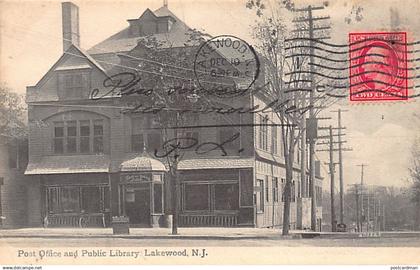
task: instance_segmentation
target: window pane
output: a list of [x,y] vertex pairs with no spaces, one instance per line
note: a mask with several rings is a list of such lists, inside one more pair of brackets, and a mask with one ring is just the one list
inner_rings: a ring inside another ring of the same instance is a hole
[[103,152],[103,137],[94,137],[93,148],[94,146],[94,151],[95,153],[99,153]]
[[90,137],[81,137],[80,140],[80,152],[82,153],[86,153],[90,152]]
[[208,189],[209,186],[204,184],[202,185],[187,185],[189,184],[185,185],[185,204],[184,206],[186,210],[209,210],[209,205],[208,198],[209,194]]
[[67,140],[67,152],[70,153],[75,153],[77,150],[76,137],[68,137]]
[[103,200],[104,210],[109,210],[110,208],[110,192],[109,187],[104,187],[103,190],[104,188],[104,193]]
[[58,188],[48,188],[48,194],[47,192],[48,198],[48,209],[49,213],[59,213],[60,211],[59,207],[58,194]]
[[63,138],[57,138],[55,139],[54,140],[54,153],[63,153],[64,151],[64,142]]
[[79,212],[79,188],[75,187],[64,187],[66,188],[61,188],[60,197],[61,195],[60,199],[63,212]]
[[80,121],[80,136],[89,136],[90,134],[90,125],[89,121]]
[[54,136],[57,137],[64,137],[64,127],[55,127],[54,130]]
[[77,134],[76,126],[76,122],[74,121],[72,121],[67,123],[68,127],[67,125],[67,136],[76,136]]
[[148,127],[146,128],[156,128],[160,127],[160,124],[159,119],[157,115],[150,115],[152,116],[148,117]]
[[143,129],[145,128],[143,118],[137,117],[133,118],[132,119],[132,134],[141,134]]
[[100,188],[98,187],[82,187],[82,202],[83,210],[88,213],[96,213],[100,212]]
[[143,134],[135,134],[137,135],[132,135],[131,139],[132,151],[138,152],[142,152],[144,147],[144,143]]
[[95,120],[94,123],[94,136],[101,135],[103,135],[103,125],[102,120]]
[[239,209],[239,199],[238,184],[218,184],[214,186],[215,192],[215,209],[218,210],[235,210]]
[[257,193],[257,199],[258,207],[257,209],[262,212],[264,211],[264,185],[263,180],[257,180],[257,183],[259,187],[259,191]]
[[162,184],[154,184],[154,213],[161,213],[163,212],[162,205],[162,194],[163,190],[162,188]]
[[161,134],[159,133],[149,133],[151,134],[147,134],[147,142],[148,142],[147,146],[148,146],[147,148],[149,151],[153,151],[160,148],[162,144],[161,139]]

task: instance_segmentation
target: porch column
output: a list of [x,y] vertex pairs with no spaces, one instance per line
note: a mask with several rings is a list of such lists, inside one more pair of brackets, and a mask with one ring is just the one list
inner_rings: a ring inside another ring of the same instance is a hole
[[122,204],[123,210],[122,208],[123,216],[126,216],[126,204],[125,206],[126,202],[126,185],[122,185],[123,190],[122,195],[123,195],[122,198],[123,200]]

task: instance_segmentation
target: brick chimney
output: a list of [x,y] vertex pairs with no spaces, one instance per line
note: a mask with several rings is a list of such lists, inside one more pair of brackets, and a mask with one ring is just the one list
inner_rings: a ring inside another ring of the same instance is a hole
[[73,44],[80,48],[79,22],[79,9],[76,5],[71,2],[62,2],[62,19],[63,41],[63,51],[65,51]]

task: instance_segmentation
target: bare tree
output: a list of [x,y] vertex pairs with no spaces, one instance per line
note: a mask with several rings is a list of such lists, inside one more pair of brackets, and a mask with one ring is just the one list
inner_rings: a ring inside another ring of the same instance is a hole
[[[311,109],[315,117],[322,110],[330,106],[347,95],[341,95],[345,88],[337,89],[329,87],[317,87],[323,85],[333,85],[334,75],[341,71],[335,70],[322,71],[326,73],[318,79],[316,75],[311,74],[311,66],[315,64],[311,57],[322,54],[321,61],[318,61],[318,66],[328,66],[322,62],[328,60],[332,52],[327,50],[311,51],[313,46],[307,44],[311,39],[304,35],[304,30],[309,28],[303,23],[288,23],[284,18],[296,16],[291,12],[295,9],[293,1],[289,0],[281,1],[247,1],[247,7],[256,9],[259,20],[253,27],[253,34],[258,44],[257,49],[261,56],[265,71],[265,78],[269,83],[264,92],[268,97],[277,100],[279,106],[274,106],[273,110],[281,121],[281,132],[282,154],[285,160],[286,180],[284,191],[285,201],[283,215],[283,235],[288,235],[290,223],[290,209],[291,187],[293,175],[293,166],[295,155],[299,150],[298,146],[306,129],[306,112]],[[327,29],[321,35],[329,34]],[[312,102],[308,102],[311,97]],[[302,144],[301,148],[306,147]]]

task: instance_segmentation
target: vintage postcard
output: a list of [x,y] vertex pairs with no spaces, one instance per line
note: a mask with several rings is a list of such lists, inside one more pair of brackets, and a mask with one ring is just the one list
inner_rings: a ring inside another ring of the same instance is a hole
[[158,0],[133,1],[89,0],[0,0],[0,264],[5,269],[21,269],[25,265],[41,268],[48,265],[229,264],[337,265],[383,265],[387,269],[418,269],[420,255],[420,0],[372,0]]

